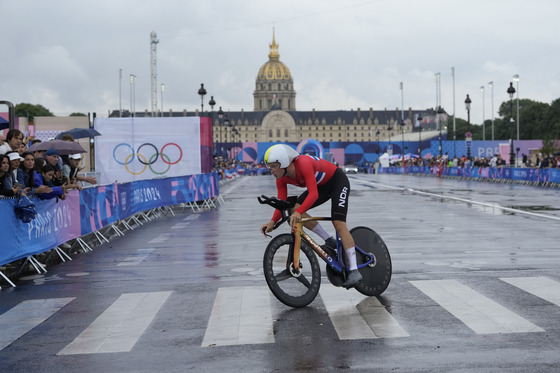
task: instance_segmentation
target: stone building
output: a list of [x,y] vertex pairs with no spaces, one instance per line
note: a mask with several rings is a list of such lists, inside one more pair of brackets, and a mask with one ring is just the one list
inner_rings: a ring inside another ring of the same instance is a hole
[[[404,113],[404,123],[401,119],[403,115],[400,108],[376,110],[370,108],[363,110],[359,108],[348,110],[319,111],[314,109],[306,111],[296,110],[296,93],[292,74],[287,65],[280,60],[279,46],[273,32],[268,60],[262,65],[257,73],[253,95],[254,106],[252,111],[231,111],[223,112],[212,109],[212,125],[215,154],[232,157],[229,153],[232,149],[237,149],[235,156],[257,143],[285,142],[298,143],[311,139],[324,143],[335,143],[339,146],[345,147],[355,143],[371,144],[376,142],[377,152],[387,149],[386,145],[380,147],[381,142],[397,143],[408,134],[408,141],[418,138],[418,131],[433,131],[438,130],[436,118],[436,114],[433,109],[419,110],[406,109]],[[163,113],[163,116],[200,116],[198,109],[193,111],[171,111]],[[442,129],[447,121],[447,113],[441,115]],[[150,116],[151,112],[136,112],[135,116]],[[422,144],[409,147],[413,149],[424,148]],[[109,116],[119,116],[118,110]],[[431,137],[427,132],[424,141]],[[130,116],[126,111],[122,116]],[[417,119],[420,114],[422,124]],[[203,115],[209,116],[210,112]]]

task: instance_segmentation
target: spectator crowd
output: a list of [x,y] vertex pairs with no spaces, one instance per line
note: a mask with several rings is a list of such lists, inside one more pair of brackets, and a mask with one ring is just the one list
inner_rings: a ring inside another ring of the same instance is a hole
[[[45,146],[46,150],[28,151],[28,146],[41,142],[30,137],[24,139],[24,135],[19,129],[10,129],[6,135],[5,139],[0,138],[0,196],[9,197],[18,197],[24,195],[33,196],[43,199],[57,198],[64,200],[69,189],[82,189],[78,181],[94,184],[98,183],[95,178],[82,176],[78,172],[84,168],[80,166],[81,154],[61,155],[57,148]],[[73,136],[65,135],[60,140],[74,141]]]

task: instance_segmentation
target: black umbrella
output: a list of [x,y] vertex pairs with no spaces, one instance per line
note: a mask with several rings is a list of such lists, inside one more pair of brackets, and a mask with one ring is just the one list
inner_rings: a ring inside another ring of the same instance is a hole
[[75,128],[70,130],[62,132],[55,137],[55,139],[59,139],[63,136],[67,134],[72,135],[74,139],[93,137],[101,135],[99,132],[92,128]]

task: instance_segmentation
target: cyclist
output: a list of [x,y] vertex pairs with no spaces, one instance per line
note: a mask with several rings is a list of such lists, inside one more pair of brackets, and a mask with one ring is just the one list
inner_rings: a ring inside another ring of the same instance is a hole
[[[286,200],[287,196],[287,183],[300,187],[308,189],[300,195],[290,217],[290,223],[292,227],[304,217],[310,217],[306,212],[310,209],[331,200],[331,214],[334,228],[341,238],[343,248],[351,270],[342,286],[349,288],[361,280],[362,276],[357,268],[357,264],[354,241],[346,225],[346,219],[350,189],[349,181],[344,172],[335,165],[325,160],[309,155],[301,155],[295,150],[286,144],[277,144],[270,147],[265,153],[264,160],[276,180],[279,199]],[[317,221],[305,223],[305,227],[311,230],[325,240],[327,246],[336,247],[336,242],[322,227]],[[273,216],[268,223],[262,225],[261,232],[266,233],[271,232],[275,223],[281,219],[281,213],[276,209]]]

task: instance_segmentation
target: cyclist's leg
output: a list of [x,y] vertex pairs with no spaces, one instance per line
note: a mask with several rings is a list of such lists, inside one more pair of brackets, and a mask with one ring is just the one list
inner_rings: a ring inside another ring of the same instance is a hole
[[348,178],[341,170],[337,170],[333,176],[334,180],[332,189],[331,210],[333,221],[333,226],[341,238],[342,244],[348,263],[350,271],[346,281],[341,286],[348,287],[353,286],[363,278],[358,270],[356,257],[354,240],[348,229],[346,222],[350,190],[350,184]]
[[[304,224],[304,227],[310,230],[326,241],[330,239],[331,240],[329,246],[333,246],[334,245],[333,249],[336,249],[336,242],[332,236],[328,233],[318,221],[311,221]],[[307,190],[299,196],[298,195],[297,202],[292,211],[292,212],[300,206],[308,195],[308,191]],[[318,199],[313,206],[313,208],[323,203],[328,200],[328,196],[322,196],[321,193]],[[302,218],[309,218],[312,216],[307,213],[302,214]]]

